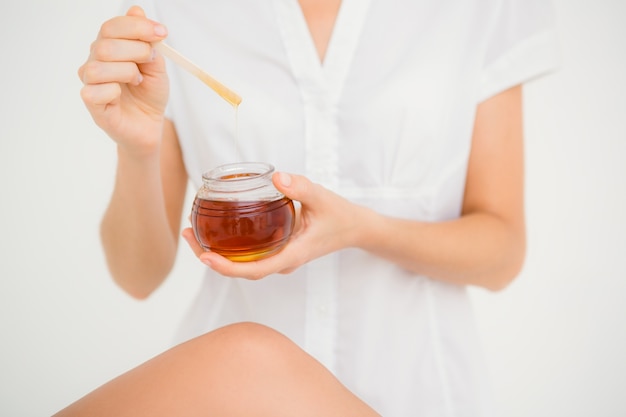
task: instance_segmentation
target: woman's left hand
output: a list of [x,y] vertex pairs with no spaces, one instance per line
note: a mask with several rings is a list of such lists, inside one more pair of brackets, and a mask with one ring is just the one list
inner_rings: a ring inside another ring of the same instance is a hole
[[276,172],[273,177],[274,186],[285,195],[301,204],[294,231],[287,245],[278,253],[272,256],[258,261],[244,262],[233,262],[213,252],[203,250],[195,238],[191,228],[184,229],[182,234],[198,258],[205,264],[224,276],[246,278],[255,281],[273,273],[289,273],[310,261],[343,248],[356,246],[361,238],[359,234],[362,229],[362,219],[367,211],[364,207],[358,206],[302,176]]

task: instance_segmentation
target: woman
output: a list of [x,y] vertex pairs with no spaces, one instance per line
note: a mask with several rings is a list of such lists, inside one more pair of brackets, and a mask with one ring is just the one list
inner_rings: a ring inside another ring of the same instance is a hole
[[[202,251],[188,227],[181,234],[207,268],[204,284],[178,336],[183,341],[241,322],[256,322],[277,331],[333,374],[344,387],[384,416],[490,416],[489,390],[465,287],[472,285],[499,291],[515,278],[523,263],[525,245],[523,178],[522,84],[555,66],[553,18],[547,3],[541,0],[476,0],[471,2],[398,0],[290,0],[185,2],[148,1],[103,24],[86,63],[78,71],[83,82],[82,97],[95,120],[118,145],[116,186],[102,224],[102,240],[112,277],[130,294],[144,299],[164,281],[174,263],[188,178],[197,188],[203,171],[237,159],[268,161],[279,169],[273,180],[279,191],[302,204],[296,232],[283,251],[259,262],[233,263],[214,253]],[[194,79],[156,54],[150,43],[165,39],[242,96],[235,129],[233,109]],[[203,372],[216,373],[209,364]],[[352,393],[340,399],[349,403]]]

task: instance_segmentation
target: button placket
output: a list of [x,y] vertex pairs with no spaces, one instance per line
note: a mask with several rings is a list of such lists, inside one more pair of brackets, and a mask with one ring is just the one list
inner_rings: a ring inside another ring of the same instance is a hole
[[[290,0],[274,0],[279,27],[292,68],[293,74],[297,80],[304,106],[305,174],[310,180],[334,191],[338,191],[339,157],[339,130],[337,124],[337,113],[340,96],[369,6],[369,0],[343,0],[323,66],[319,64],[316,52],[305,21],[297,2]],[[335,366],[335,349],[337,330],[338,255],[334,253],[315,260],[306,266],[306,307],[305,349],[333,372]]]

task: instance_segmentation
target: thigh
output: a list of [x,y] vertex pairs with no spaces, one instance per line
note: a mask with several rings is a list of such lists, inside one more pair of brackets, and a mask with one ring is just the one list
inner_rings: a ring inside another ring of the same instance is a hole
[[109,382],[58,413],[55,417],[80,416],[98,417],[115,415],[119,417],[140,415],[189,417],[213,415],[275,417],[296,415],[300,417],[316,416],[374,416],[379,415],[341,384],[327,369],[283,335],[267,327],[252,323],[239,323],[216,330],[177,346]]

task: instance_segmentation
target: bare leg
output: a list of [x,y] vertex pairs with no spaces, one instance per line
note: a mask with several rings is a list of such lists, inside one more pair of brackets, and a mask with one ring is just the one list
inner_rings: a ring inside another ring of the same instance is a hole
[[378,416],[378,414],[344,387],[328,370],[283,335],[267,327],[252,323],[240,323],[222,328],[175,347],[102,386],[52,417],[87,416],[91,417],[110,416],[192,417],[196,416],[315,417],[324,416],[359,417]]

